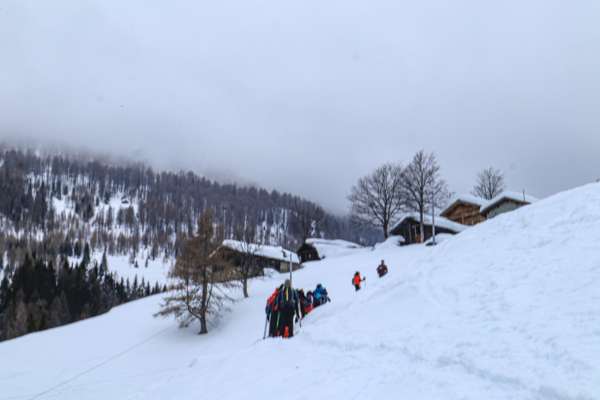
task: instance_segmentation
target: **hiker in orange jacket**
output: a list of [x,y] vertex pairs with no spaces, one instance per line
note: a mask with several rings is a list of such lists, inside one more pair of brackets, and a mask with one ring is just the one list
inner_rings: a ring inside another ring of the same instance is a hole
[[361,278],[360,274],[361,273],[357,271],[354,276],[352,280],[352,284],[354,285],[356,291],[360,290],[361,286],[361,283],[367,278]]

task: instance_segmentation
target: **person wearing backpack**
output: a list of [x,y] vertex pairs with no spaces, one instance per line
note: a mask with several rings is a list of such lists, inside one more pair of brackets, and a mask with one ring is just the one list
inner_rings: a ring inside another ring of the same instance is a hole
[[279,323],[276,332],[276,336],[281,336],[285,338],[291,338],[294,334],[294,316],[296,317],[296,321],[301,318],[300,307],[300,303],[297,291],[292,288],[290,280],[288,278],[284,284],[278,295],[275,303],[277,308],[279,311]]
[[306,314],[310,313],[314,308],[315,307],[314,300],[314,296],[312,291],[308,291],[306,294],[306,307],[305,305]]
[[388,269],[384,262],[384,260],[382,260],[380,265],[377,267],[377,271],[378,275],[380,278],[384,276],[388,273]]
[[331,301],[328,296],[328,292],[327,291],[323,286],[322,284],[318,284],[314,292],[313,292],[315,308],[316,307],[326,303],[327,302]]
[[276,302],[280,291],[284,288],[282,284],[281,286],[276,288],[269,298],[267,299],[267,303],[265,311],[269,326],[268,336],[273,337],[278,336],[278,328],[280,320],[280,314]]
[[355,291],[357,291],[361,289],[361,283],[367,278],[361,278],[360,274],[361,273],[357,271],[354,275],[353,279],[352,280],[352,284],[354,285],[355,289]]

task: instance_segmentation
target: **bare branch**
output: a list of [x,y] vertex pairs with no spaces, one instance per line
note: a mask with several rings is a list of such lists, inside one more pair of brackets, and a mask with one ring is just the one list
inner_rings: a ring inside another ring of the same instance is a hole
[[367,176],[360,178],[356,185],[352,188],[351,193],[348,198],[351,203],[351,213],[353,220],[366,225],[382,228],[384,237],[388,238],[390,225],[394,219],[403,209],[403,205],[400,197],[401,191],[401,184],[402,168],[400,165],[388,163],[383,165]]
[[427,154],[422,150],[415,154],[410,164],[406,167],[402,176],[402,197],[407,208],[411,210],[419,213],[420,221],[420,229],[421,237],[424,238],[424,215],[434,206],[439,209],[447,202],[449,196],[446,182],[441,178],[440,167],[437,161],[435,154],[431,153]]
[[487,200],[491,200],[502,192],[505,188],[504,174],[500,170],[489,167],[478,173],[477,180],[472,192],[476,196],[483,198]]

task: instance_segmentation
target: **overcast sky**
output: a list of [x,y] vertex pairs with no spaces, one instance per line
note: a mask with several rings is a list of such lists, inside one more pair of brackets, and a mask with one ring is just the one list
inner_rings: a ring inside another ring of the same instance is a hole
[[437,153],[451,191],[469,191],[478,170],[491,164],[505,171],[509,188],[542,196],[600,178],[600,1],[509,0],[505,1],[300,0],[166,0],[0,0],[0,138],[29,138],[44,142],[56,142],[143,160],[160,167],[192,169],[208,176],[257,184],[306,196],[339,213],[347,209],[346,195],[357,178],[385,161],[406,162],[420,148]]

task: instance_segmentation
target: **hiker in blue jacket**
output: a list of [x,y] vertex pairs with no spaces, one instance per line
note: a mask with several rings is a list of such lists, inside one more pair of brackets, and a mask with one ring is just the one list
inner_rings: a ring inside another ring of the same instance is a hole
[[325,287],[324,287],[320,284],[318,284],[316,288],[313,292],[314,302],[314,306],[316,307],[331,301],[328,295],[328,293]]

